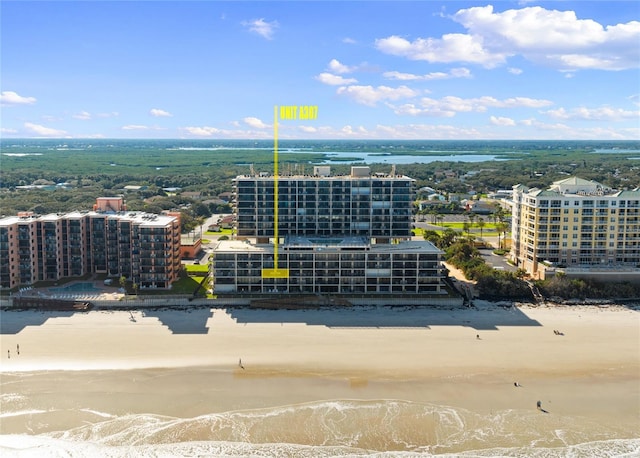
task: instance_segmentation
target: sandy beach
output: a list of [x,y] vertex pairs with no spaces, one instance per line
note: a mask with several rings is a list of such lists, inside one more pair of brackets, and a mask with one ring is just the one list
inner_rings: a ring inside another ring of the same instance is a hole
[[[110,418],[128,413],[163,415],[182,418],[251,409],[271,409],[330,400],[393,400],[423,405],[444,406],[486,419],[494,415],[541,418],[546,415],[535,407],[538,400],[549,414],[539,428],[557,428],[572,422],[585,436],[564,442],[581,442],[639,438],[640,422],[640,312],[623,306],[531,306],[503,307],[481,302],[474,309],[451,309],[368,307],[333,310],[266,311],[240,308],[218,309],[119,311],[98,310],[76,314],[32,311],[1,311],[2,396],[4,413],[0,418],[1,445],[13,447],[12,435],[43,434],[59,438],[78,426],[76,418],[61,417],[38,428],[24,411],[43,408],[36,404],[57,395],[57,409],[83,406],[84,411],[100,412]],[[496,441],[480,446],[474,443],[441,450],[448,451],[487,448]],[[606,431],[584,432],[592,425],[608,425]],[[288,439],[282,441],[304,444],[312,439]],[[15,405],[16,396],[32,400]],[[532,444],[508,443],[508,448]],[[371,450],[371,443],[356,445]],[[380,445],[380,451],[397,448]]]

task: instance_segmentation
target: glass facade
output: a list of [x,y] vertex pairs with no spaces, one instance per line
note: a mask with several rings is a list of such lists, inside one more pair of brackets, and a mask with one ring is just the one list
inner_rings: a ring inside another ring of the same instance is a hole
[[[387,176],[357,177],[283,177],[278,180],[278,190],[279,236],[361,236],[369,238],[409,238],[411,234],[411,205],[413,180],[407,177]],[[238,237],[274,237],[274,177],[242,176],[236,178],[235,182]]]
[[[369,167],[354,167],[349,176],[331,176],[326,166],[321,176],[285,176],[278,179],[278,238],[284,241],[277,254],[277,270],[287,275],[270,275],[276,267],[274,245],[269,244],[275,235],[275,177],[263,175],[239,176],[234,180],[236,201],[237,240],[219,242],[212,258],[214,292],[221,294],[263,294],[274,293],[364,295],[445,294],[442,279],[441,252],[428,241],[411,241],[413,179],[393,174],[369,174]],[[249,243],[250,238],[258,243]]]

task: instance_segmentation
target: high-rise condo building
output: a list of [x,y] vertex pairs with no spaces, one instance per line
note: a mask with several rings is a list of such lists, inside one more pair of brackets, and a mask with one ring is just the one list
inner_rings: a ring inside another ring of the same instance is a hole
[[543,277],[547,268],[606,268],[611,271],[640,266],[640,188],[621,191],[610,189],[597,182],[574,177],[555,182],[546,190],[519,185],[513,186],[512,241],[511,258],[517,265],[536,277]]
[[[235,201],[237,216],[237,239],[219,242],[214,252],[212,266],[215,292],[219,294],[283,292],[305,294],[426,294],[445,294],[442,281],[441,251],[428,241],[411,241],[413,180],[408,177],[394,174],[371,174],[369,167],[352,167],[350,175],[331,175],[329,166],[314,167],[314,175],[285,176],[277,178],[268,174],[239,175],[234,181]],[[274,269],[279,269],[279,275],[272,275]],[[278,225],[277,241],[275,228],[276,220]]]

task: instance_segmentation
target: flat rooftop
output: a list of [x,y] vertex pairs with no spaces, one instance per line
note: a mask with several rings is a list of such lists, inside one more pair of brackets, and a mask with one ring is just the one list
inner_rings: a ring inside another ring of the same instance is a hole
[[107,213],[91,211],[77,211],[65,213],[53,213],[42,215],[18,216],[10,216],[0,219],[0,226],[12,225],[16,223],[40,221],[46,222],[57,221],[64,219],[80,219],[89,216],[98,216],[105,217],[109,219],[117,219],[134,222],[143,227],[163,227],[175,220],[175,216],[153,214],[137,211],[129,211],[113,213]]
[[[310,248],[314,250],[326,252],[331,251],[339,252],[348,247],[352,252],[354,248],[364,251],[386,253],[393,252],[418,252],[434,254],[442,252],[429,241],[414,240],[404,241],[393,244],[367,244],[363,238],[355,237],[341,239],[333,237],[325,239],[315,237],[308,239],[295,237],[299,241],[305,240],[308,242],[296,244],[287,243],[279,245],[280,249],[284,251],[294,251],[299,248],[308,250]],[[255,244],[248,240],[225,240],[218,243],[214,251],[225,252],[266,253],[273,253],[275,247],[271,244]],[[338,240],[344,240],[344,243],[335,243]],[[323,239],[333,243],[322,243]]]

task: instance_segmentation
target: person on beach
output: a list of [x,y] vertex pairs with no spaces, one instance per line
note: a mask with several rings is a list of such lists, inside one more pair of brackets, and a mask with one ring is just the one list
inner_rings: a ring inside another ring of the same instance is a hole
[[517,387],[522,387],[522,385],[521,385],[516,381],[515,383],[514,381],[514,386]]
[[10,350],[7,350],[8,354],[8,359],[10,359]]
[[548,413],[548,411],[547,411],[541,407],[541,401],[537,401],[537,409],[542,412],[544,413]]
[[19,343],[18,345],[17,343],[17,353],[19,356],[20,352]]
[[238,364],[240,368],[244,370],[245,369],[242,363],[241,358],[239,360],[239,364]]
[[480,337],[478,333],[476,336],[477,340],[480,340]]

